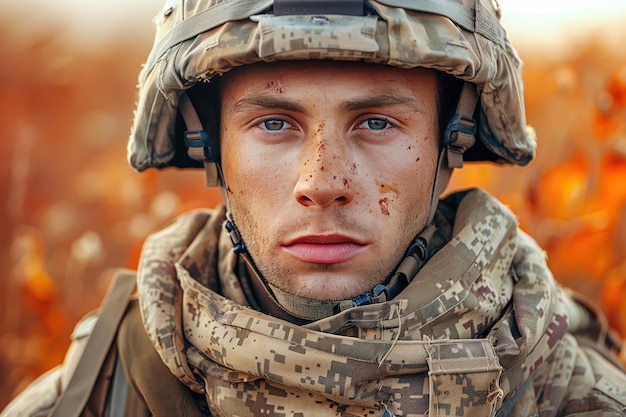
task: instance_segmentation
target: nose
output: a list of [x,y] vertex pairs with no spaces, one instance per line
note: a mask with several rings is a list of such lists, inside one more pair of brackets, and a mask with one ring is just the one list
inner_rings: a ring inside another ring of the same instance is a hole
[[346,157],[347,151],[337,135],[327,136],[321,126],[313,137],[307,150],[303,154],[300,163],[299,179],[294,189],[294,196],[299,203],[305,206],[318,206],[324,208],[334,205],[340,206],[347,204],[353,200],[354,194],[352,179],[354,169],[350,168],[353,166]]

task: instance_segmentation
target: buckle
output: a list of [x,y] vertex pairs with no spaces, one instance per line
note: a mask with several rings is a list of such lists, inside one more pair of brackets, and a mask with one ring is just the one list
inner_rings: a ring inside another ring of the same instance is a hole
[[246,253],[247,251],[243,240],[240,235],[238,230],[232,221],[228,219],[225,224],[225,227],[228,233],[232,243],[234,253],[239,254]]
[[446,128],[444,135],[444,139],[446,143],[443,144],[447,146],[454,144],[459,136],[454,134],[458,132],[474,136],[477,131],[477,124],[475,119],[457,114],[455,114],[451,119]]
[[[202,155],[205,161],[217,162],[219,158],[218,154],[218,150],[216,146],[214,146],[212,141],[205,130],[187,130],[184,134],[184,143],[189,149],[191,157],[195,159],[199,152],[199,148],[203,148]],[[197,151],[192,152],[195,148]]]
[[207,133],[203,130],[187,130],[184,134],[184,141],[186,146],[191,147],[210,147],[211,143],[210,139]]

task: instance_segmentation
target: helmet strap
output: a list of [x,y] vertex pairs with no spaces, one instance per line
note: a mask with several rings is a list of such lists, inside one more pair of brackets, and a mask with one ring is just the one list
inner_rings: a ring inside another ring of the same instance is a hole
[[182,94],[179,100],[179,110],[185,122],[187,129],[184,135],[184,139],[188,149],[188,154],[190,158],[203,162],[205,171],[205,178],[207,186],[215,187],[219,185],[226,207],[227,219],[225,225],[231,239],[235,253],[246,253],[247,250],[239,232],[232,218],[230,207],[230,203],[224,183],[224,179],[219,160],[219,148],[217,143],[209,137],[202,124],[197,112],[187,94]]
[[217,143],[211,139],[204,128],[200,119],[192,103],[187,94],[182,94],[179,100],[179,110],[185,122],[187,129],[184,134],[184,139],[188,149],[188,154],[190,158],[204,163],[207,186],[219,186],[222,178],[219,165],[219,148]]
[[433,183],[431,199],[431,205],[426,224],[431,224],[434,218],[436,212],[440,197],[447,185],[453,169],[463,167],[463,155],[465,151],[474,145],[477,126],[474,116],[474,112],[478,101],[478,94],[475,85],[465,81],[457,105],[456,113],[451,119],[442,137],[442,147],[438,158],[436,174]]

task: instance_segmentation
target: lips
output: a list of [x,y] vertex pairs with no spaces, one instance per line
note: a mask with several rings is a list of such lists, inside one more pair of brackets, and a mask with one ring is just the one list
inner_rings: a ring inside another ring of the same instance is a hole
[[322,264],[336,264],[349,261],[366,249],[367,245],[352,238],[340,235],[309,235],[294,239],[281,246],[284,251],[298,260],[302,262]]

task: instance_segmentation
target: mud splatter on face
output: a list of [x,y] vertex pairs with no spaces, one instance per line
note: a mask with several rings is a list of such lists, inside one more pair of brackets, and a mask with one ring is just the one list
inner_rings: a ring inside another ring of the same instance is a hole
[[[316,162],[320,162],[323,158],[323,154],[326,148],[326,141],[323,139],[319,141],[317,153],[317,158]],[[313,136],[316,140],[323,131],[325,126],[325,123],[321,122],[316,130],[313,134]],[[326,169],[324,165],[323,165],[318,169],[323,173]]]
[[380,194],[393,194],[396,198],[400,196],[400,193],[397,185],[395,184],[391,184],[385,183],[378,181],[376,181],[377,187],[378,185],[378,190]]
[[386,216],[389,216],[389,201],[387,198],[383,198],[379,200],[379,204],[381,209],[381,213]]
[[387,194],[392,196],[388,197],[384,197],[379,200],[379,204],[381,209],[381,213],[386,216],[390,216],[389,206],[400,196],[400,192],[397,185],[392,183],[387,183],[376,181],[376,184],[378,188],[379,194],[383,195]]
[[277,81],[269,81],[266,85],[266,89],[267,89],[274,92],[278,94],[280,94],[284,93],[283,83],[279,80]]

